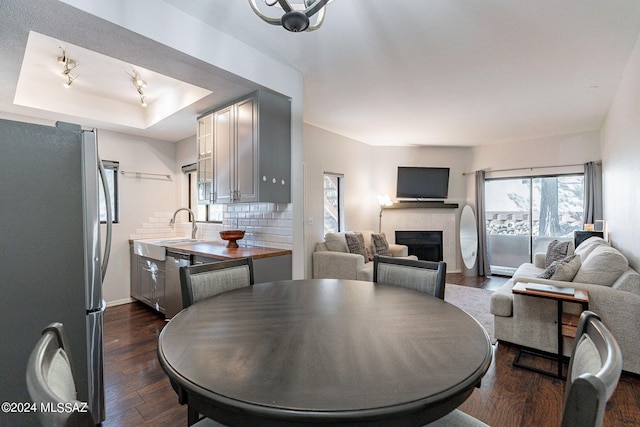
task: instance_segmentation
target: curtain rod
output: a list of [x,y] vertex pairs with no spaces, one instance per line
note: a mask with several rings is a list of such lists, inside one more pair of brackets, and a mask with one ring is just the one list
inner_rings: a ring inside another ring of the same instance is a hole
[[[584,162],[580,164],[557,165],[553,166],[536,166],[528,167],[514,168],[494,170],[490,169],[482,169],[488,172],[505,172],[509,171],[528,170],[541,169],[556,168],[571,167],[580,166],[584,166]],[[471,175],[475,175],[475,172],[463,172],[463,176]],[[595,161],[596,164],[601,165],[602,161]]]

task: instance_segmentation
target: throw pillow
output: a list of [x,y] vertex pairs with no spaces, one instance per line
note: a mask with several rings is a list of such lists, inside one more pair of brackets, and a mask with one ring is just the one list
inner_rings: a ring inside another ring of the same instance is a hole
[[574,282],[594,284],[608,286],[612,286],[615,282],[628,268],[628,261],[625,256],[613,247],[606,245],[598,245],[590,254],[587,259],[584,260],[580,269],[574,278]]
[[584,241],[575,249],[575,253],[579,254],[584,263],[593,250],[599,246],[610,246],[607,241],[597,236],[593,236]]
[[[558,276],[564,275],[565,277],[568,276],[567,272],[570,272],[574,267],[575,269],[575,264],[570,267],[568,265],[573,259],[577,258],[579,263],[580,261],[578,256],[574,254],[559,260],[552,262],[541,274],[536,277],[546,279],[552,279],[556,273],[559,268],[566,265],[566,270],[563,270]],[[574,277],[580,266],[579,264],[578,263],[576,271],[573,273]],[[562,280],[558,278],[554,280]]]
[[374,254],[385,256],[390,256],[392,255],[389,249],[389,245],[385,233],[374,234],[375,233],[371,235],[371,238],[374,250]]
[[562,242],[557,240],[553,240],[548,246],[546,255],[545,264],[545,268],[549,267],[552,263],[556,261],[561,260],[566,257],[569,249],[570,241]]
[[362,233],[356,232],[351,233],[345,233],[345,237],[348,249],[350,253],[358,254],[363,256],[365,263],[369,262],[368,254],[365,248],[364,239]]
[[340,233],[327,233],[325,236],[325,243],[327,247],[330,251],[348,253],[348,248],[345,239],[344,234]]
[[557,261],[558,265],[554,273],[551,277],[552,280],[563,281],[572,281],[581,267],[581,261],[580,256],[575,254],[562,259],[564,260]]

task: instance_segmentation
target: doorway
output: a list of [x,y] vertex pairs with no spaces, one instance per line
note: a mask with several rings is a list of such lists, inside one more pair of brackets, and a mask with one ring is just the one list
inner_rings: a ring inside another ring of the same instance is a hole
[[485,208],[488,251],[492,274],[511,276],[522,263],[531,262],[535,253],[546,252],[547,245],[553,240],[568,241],[573,239],[573,231],[583,229],[583,199],[584,195],[582,174],[486,179],[485,184]]

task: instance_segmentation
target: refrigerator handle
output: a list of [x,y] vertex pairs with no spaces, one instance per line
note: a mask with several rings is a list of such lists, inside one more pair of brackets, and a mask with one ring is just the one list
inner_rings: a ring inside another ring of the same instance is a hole
[[98,156],[97,163],[98,161],[98,167],[102,183],[102,187],[104,192],[106,209],[106,229],[105,246],[102,258],[101,273],[101,279],[104,281],[109,260],[111,246],[112,228],[112,215],[111,202],[106,174],[101,158]]

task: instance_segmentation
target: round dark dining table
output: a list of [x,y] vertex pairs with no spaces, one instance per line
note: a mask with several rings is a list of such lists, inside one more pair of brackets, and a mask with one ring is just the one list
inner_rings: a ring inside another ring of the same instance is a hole
[[470,395],[488,369],[492,358],[492,348],[487,333],[477,321],[460,309],[440,299],[400,287],[356,280],[308,279],[262,283],[228,292],[200,301],[177,314],[164,328],[159,337],[158,348],[159,361],[177,393],[180,403],[188,405],[190,422],[200,413],[228,426],[350,425],[357,426],[419,426],[439,418],[455,409]]

